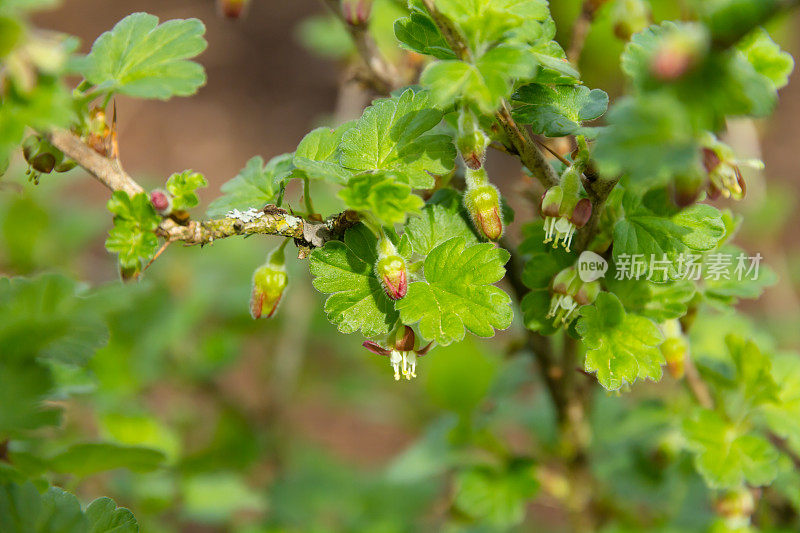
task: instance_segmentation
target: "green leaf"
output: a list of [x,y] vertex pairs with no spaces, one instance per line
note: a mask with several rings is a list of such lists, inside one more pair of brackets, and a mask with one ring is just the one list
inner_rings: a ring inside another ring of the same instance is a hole
[[535,31],[531,27],[538,29],[540,23],[548,20],[550,15],[547,2],[542,0],[474,0],[467,2],[460,0],[437,0],[436,5],[439,10],[459,26],[470,47],[474,51],[488,48],[491,44],[501,41],[513,41],[515,37],[522,40]]
[[160,223],[160,218],[155,212],[147,195],[141,192],[132,197],[123,191],[115,191],[107,205],[108,210],[114,214],[114,226],[109,232],[109,236],[105,244],[106,248],[109,252],[118,254],[119,263],[123,268],[137,270],[154,256],[158,248],[158,239],[154,232]]
[[60,0],[2,0],[0,3],[0,12],[5,13],[17,11],[40,10],[53,7],[59,4]]
[[0,160],[6,159],[21,143],[27,127],[37,130],[46,131],[54,127],[67,127],[75,117],[71,96],[59,79],[44,77],[30,91],[24,93],[10,88],[0,98]]
[[397,320],[397,313],[392,302],[386,295],[374,271],[374,266],[377,259],[377,239],[365,225],[359,225],[346,231],[344,242],[336,241],[329,241],[321,248],[314,249],[310,257],[310,271],[314,277],[313,285],[318,291],[330,294],[326,301],[324,309],[329,320],[343,333],[351,333],[361,330],[365,336],[370,337],[387,333]]
[[129,509],[118,507],[112,499],[104,497],[95,499],[85,510],[85,515],[89,523],[88,533],[138,533],[139,529],[136,519]]
[[419,11],[412,11],[409,16],[398,19],[394,25],[394,31],[397,38],[405,48],[421,54],[428,55],[441,59],[455,59],[455,53],[450,49],[438,28],[428,15]]
[[[625,216],[614,225],[614,241],[613,256],[617,271],[627,268],[628,272],[621,275],[629,277],[634,270],[630,268],[634,255],[639,255],[644,264],[643,275],[649,276],[656,281],[678,278],[679,256],[694,251],[706,251],[714,249],[719,241],[724,238],[726,229],[720,213],[716,208],[705,204],[696,204],[671,216],[659,216],[647,207],[633,194],[626,191],[622,201]],[[661,265],[653,264],[651,269],[651,258],[655,261],[667,260],[667,264]]]
[[420,197],[412,193],[411,186],[406,183],[403,176],[390,172],[379,172],[375,173],[357,175],[350,179],[345,188],[339,191],[338,196],[342,198],[349,209],[362,212],[367,211],[384,226],[392,226],[396,223],[404,222],[409,214],[417,214],[424,203]]
[[263,158],[257,156],[250,159],[242,170],[231,180],[225,183],[221,188],[223,195],[212,202],[209,206],[206,216],[213,217],[223,217],[230,211],[236,209],[244,211],[252,207],[258,209],[275,202],[281,190],[281,183],[293,170],[292,154],[284,154],[273,158],[265,166]]
[[21,432],[47,426],[57,425],[60,421],[60,409],[43,403],[52,393],[55,384],[50,370],[43,365],[31,359],[26,360],[4,359],[0,363],[0,435],[15,435]]
[[50,461],[51,468],[58,472],[67,473],[82,477],[113,469],[125,468],[138,473],[153,471],[163,464],[165,457],[163,453],[152,448],[136,446],[128,446],[111,443],[83,443],[74,445],[53,457]]
[[22,485],[11,483],[0,484],[0,531],[10,533],[86,533],[88,529],[88,523],[81,510],[80,504],[76,497],[56,487],[51,487],[44,494],[40,494],[32,483],[28,482]]
[[778,398],[776,402],[764,404],[760,408],[764,412],[766,421],[771,430],[781,437],[789,440],[789,444],[796,450],[800,449],[800,357],[795,353],[786,353],[774,357],[772,361],[772,375],[778,387]]
[[353,174],[339,164],[339,146],[345,133],[354,126],[355,122],[347,122],[334,130],[324,127],[313,130],[304,137],[299,144],[293,158],[294,166],[303,171],[310,179],[319,179],[341,185],[346,183]]
[[[738,247],[731,245],[725,245],[713,254],[707,254],[703,262],[707,274],[704,279],[700,289],[705,297],[714,302],[718,302],[727,305],[734,305],[741,299],[758,299],[768,287],[775,285],[779,279],[774,271],[757,256],[746,253]],[[720,277],[708,275],[711,264]],[[730,263],[720,261],[716,261],[717,258],[730,258]]]
[[442,346],[464,339],[465,328],[478,336],[489,337],[495,335],[495,329],[505,329],[510,326],[513,314],[510,305],[510,298],[504,291],[491,285],[502,279],[505,273],[503,266],[509,259],[509,253],[488,243],[483,243],[466,246],[466,238],[454,237],[435,247],[427,256],[424,263],[425,281],[410,282],[406,297],[395,303],[402,320],[407,325],[419,322],[420,333],[424,338],[434,340]]
[[648,379],[659,381],[662,375],[661,365],[666,363],[658,347],[663,340],[663,336],[657,326],[647,318],[625,312],[621,302],[614,294],[602,292],[593,306],[583,306],[576,328],[586,347],[586,355],[585,368],[587,372],[596,372],[598,380],[603,387],[609,390],[617,390],[626,384],[633,384],[637,379]]
[[405,234],[408,238],[414,253],[425,257],[436,247],[453,237],[462,237],[468,245],[476,244],[478,240],[472,228],[459,211],[458,206],[447,207],[443,205],[430,204],[422,210],[421,216],[411,218],[405,226]]
[[518,105],[514,110],[514,118],[521,123],[530,124],[534,132],[550,137],[559,137],[573,134],[579,131],[583,122],[595,119],[603,115],[608,107],[608,95],[600,89],[591,90],[584,86],[568,86],[564,85],[548,86],[537,84],[529,84],[522,87],[512,97]]
[[771,81],[776,89],[780,89],[788,84],[789,77],[794,67],[794,60],[790,54],[781,50],[779,45],[772,40],[768,32],[762,28],[758,28],[746,36],[738,45],[739,49],[757,72]]
[[428,66],[423,73],[420,80],[423,85],[430,87],[433,99],[440,105],[445,107],[463,99],[474,104],[484,112],[491,113],[498,108],[502,99],[509,96],[512,91],[512,80],[530,77],[534,73],[537,62],[527,46],[515,44],[502,44],[490,50],[481,56],[472,64],[455,60],[439,61]]
[[188,96],[193,94],[207,81],[203,67],[197,63],[187,60],[200,54],[208,45],[203,36],[206,28],[199,19],[171,20],[159,25],[157,16],[144,13],[134,13],[121,20],[113,29],[102,34],[94,43],[81,72],[89,82],[104,89],[136,97],[167,100],[173,96]]
[[198,205],[199,199],[195,191],[199,188],[207,186],[207,179],[201,174],[190,170],[186,170],[180,174],[175,173],[170,176],[167,181],[166,186],[167,191],[173,196],[173,209],[178,210],[186,210],[194,207]]
[[610,110],[608,117],[609,126],[598,140],[593,155],[598,165],[598,170],[606,176],[628,175],[631,188],[642,190],[666,184],[674,174],[689,172],[699,164],[700,148],[693,131],[690,119],[682,105],[673,99],[662,95],[634,98],[628,97],[621,100]]
[[96,350],[108,341],[108,333],[105,322],[93,300],[80,294],[74,281],[60,275],[45,275],[34,279],[16,278],[0,278],[0,343],[6,362],[11,362],[13,357],[53,359],[66,364],[84,365]]
[[754,405],[778,401],[779,389],[772,376],[772,364],[770,358],[763,354],[754,342],[745,340],[737,335],[729,334],[725,340],[729,352],[736,368],[736,382],[740,387],[745,398]]
[[496,527],[505,528],[521,523],[524,518],[527,502],[537,493],[538,485],[534,467],[528,463],[513,466],[508,472],[494,470],[486,467],[474,467],[459,473],[456,482],[455,506],[466,515]]
[[356,125],[345,133],[342,139],[340,161],[342,166],[359,171],[392,170],[406,176],[411,187],[422,189],[431,188],[434,182],[433,175],[445,175],[454,168],[455,150],[449,135],[425,134],[440,123],[443,115],[441,111],[432,107],[428,93],[408,89],[398,97],[379,100],[366,109]]
[[718,413],[708,410],[700,410],[696,416],[683,422],[683,431],[690,447],[695,453],[695,466],[711,488],[735,488],[746,482],[754,486],[762,486],[771,483],[777,474],[778,453],[766,439],[758,435],[744,433],[742,429],[724,420]]
[[627,311],[644,316],[658,323],[684,316],[687,312],[688,305],[696,293],[695,286],[691,281],[676,281],[665,283],[657,283],[643,279],[622,279],[618,280],[613,276],[606,275],[605,282],[607,289],[618,297]]

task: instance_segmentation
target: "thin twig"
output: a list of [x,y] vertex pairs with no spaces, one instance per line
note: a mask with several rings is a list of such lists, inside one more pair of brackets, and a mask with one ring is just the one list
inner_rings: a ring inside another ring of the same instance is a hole
[[[184,225],[179,224],[170,218],[163,218],[156,232],[168,241],[181,241],[187,245],[202,245],[212,243],[216,240],[229,237],[256,234],[273,235],[293,238],[300,247],[319,247],[329,240],[339,239],[345,230],[359,222],[356,214],[349,211],[335,215],[324,222],[309,221],[293,215],[281,208],[272,205],[264,207],[261,217],[247,222],[234,218],[227,218],[202,221],[190,221]],[[56,130],[50,133],[49,138],[53,145],[77,163],[111,191],[123,191],[132,196],[146,191],[133,178],[124,171],[118,160],[114,160],[103,156],[84,143],[77,135],[65,130]]]
[[396,68],[383,57],[369,31],[367,24],[355,25],[349,24],[344,18],[339,0],[322,0],[330,10],[342,23],[350,35],[357,52],[361,58],[367,70],[367,76],[361,77],[363,81],[380,94],[389,94],[393,89],[403,85],[399,74]]
[[156,253],[144,267],[141,271],[135,273],[133,277],[135,279],[139,279],[149,268],[155,261],[166,249],[174,241],[166,240]]
[[567,54],[567,59],[575,65],[579,63],[582,52],[597,11],[607,0],[584,0],[581,10],[573,25],[571,39]]

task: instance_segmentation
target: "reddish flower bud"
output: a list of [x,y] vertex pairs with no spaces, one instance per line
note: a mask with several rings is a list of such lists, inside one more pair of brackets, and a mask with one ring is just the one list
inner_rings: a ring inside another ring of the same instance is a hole
[[150,201],[157,213],[166,216],[170,214],[172,210],[172,200],[170,195],[165,190],[157,189],[150,192]]
[[554,186],[547,190],[543,196],[540,206],[540,210],[542,217],[558,217],[560,212],[561,203],[563,198],[563,189],[559,186]]
[[689,69],[692,63],[692,57],[685,51],[670,46],[662,45],[657,51],[652,60],[651,65],[651,73],[658,79],[662,81],[673,81],[678,79],[684,75]]
[[724,519],[726,527],[730,530],[738,530],[749,529],[751,517],[755,509],[755,502],[751,491],[747,486],[730,491],[716,501],[714,505],[716,512]]
[[353,26],[361,26],[366,25],[369,20],[371,12],[373,0],[341,0],[341,4],[342,16],[347,23]]
[[227,18],[236,19],[242,16],[249,3],[249,0],[217,0],[217,3],[220,14]]
[[486,239],[496,242],[501,238],[504,230],[501,213],[501,208],[499,198],[499,193],[495,187],[488,183],[471,189],[469,187],[464,196],[464,204],[471,217],[476,228]]
[[402,299],[406,295],[408,288],[408,279],[405,261],[399,255],[394,246],[389,239],[384,237],[378,243],[378,259],[375,265],[375,270],[376,276],[380,282],[387,296],[393,300],[397,300]]
[[268,318],[272,317],[276,310],[288,283],[288,277],[284,262],[283,245],[270,254],[266,263],[257,269],[254,274],[250,305],[251,316],[256,320],[264,315]]

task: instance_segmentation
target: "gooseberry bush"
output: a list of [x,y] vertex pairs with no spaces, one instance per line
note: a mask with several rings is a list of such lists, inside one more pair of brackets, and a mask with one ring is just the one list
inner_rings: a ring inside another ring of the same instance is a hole
[[[171,243],[205,246],[229,237],[268,236],[274,247],[253,274],[250,313],[254,319],[276,317],[292,294],[291,256],[307,267],[325,317],[353,347],[385,361],[387,385],[421,376],[443,350],[470,335],[488,339],[509,328],[519,334],[510,351],[526,353],[539,365],[537,377],[510,370],[504,386],[515,394],[532,382],[544,384],[556,430],[550,445],[522,451],[506,443],[468,384],[456,382],[446,402],[459,421],[444,430],[447,456],[429,469],[451,474],[441,526],[479,531],[522,527],[529,501],[542,499],[567,514],[570,531],[797,530],[800,500],[800,359],[750,328],[713,326],[746,321],[735,309],[740,300],[757,298],[777,278],[759,252],[740,249],[733,240],[743,221],[734,204],[746,195],[746,167],[761,167],[724,143],[730,121],[769,117],[794,65],[762,26],[799,3],[795,0],[690,0],[671,18],[654,17],[648,0],[586,0],[575,24],[568,55],[556,40],[556,26],[546,0],[327,0],[331,19],[314,21],[312,40],[341,43],[350,77],[372,100],[357,119],[311,130],[292,153],[249,159],[202,214],[197,208],[208,180],[193,169],[169,175],[158,188],[144,189],[121,165],[117,123],[135,119],[117,114],[115,96],[162,100],[193,96],[207,80],[196,58],[206,47],[203,22],[193,18],[162,21],[147,13],[133,13],[99,36],[85,56],[75,38],[36,29],[29,17],[49,0],[0,0],[0,168],[22,153],[32,187],[79,166],[109,189],[106,250],[116,256],[123,281],[140,281]],[[140,530],[132,513],[107,497],[85,504],[61,487],[66,479],[122,468],[139,473],[159,468],[165,454],[121,438],[50,446],[65,400],[86,392],[72,379],[108,341],[107,315],[127,288],[92,289],[59,275],[0,279],[0,532],[119,532]],[[620,59],[627,92],[610,103],[607,92],[584,85],[577,67],[590,26],[602,11],[625,46]],[[609,413],[600,432],[591,421],[597,403],[620,404],[627,395],[636,404],[622,420]],[[493,150],[514,160],[521,177],[512,189],[493,169]],[[594,460],[604,453],[636,465],[648,488],[639,490],[631,471]],[[454,379],[488,370],[466,354]],[[248,1],[220,0],[225,16],[241,17]],[[510,204],[531,203],[525,216],[516,216]],[[318,210],[312,198],[322,195],[332,210]],[[412,519],[386,530],[417,530]]]

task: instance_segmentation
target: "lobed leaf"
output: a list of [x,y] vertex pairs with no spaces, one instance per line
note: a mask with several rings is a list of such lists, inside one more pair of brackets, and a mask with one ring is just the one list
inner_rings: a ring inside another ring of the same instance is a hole
[[293,166],[291,153],[274,157],[265,165],[263,158],[257,156],[250,159],[242,170],[231,180],[225,183],[221,188],[223,195],[210,203],[206,216],[213,217],[225,216],[229,211],[236,209],[244,211],[252,207],[258,209],[275,202],[280,192],[283,180],[291,173]]
[[502,290],[491,285],[502,279],[505,273],[503,266],[509,259],[509,253],[487,242],[468,246],[464,237],[454,237],[437,246],[429,253],[424,262],[425,281],[419,281],[409,284],[407,296],[395,303],[402,321],[409,325],[418,322],[421,335],[425,338],[434,340],[442,346],[463,339],[466,329],[479,336],[490,337],[495,334],[495,329],[505,329],[510,326],[513,314],[510,305],[510,297]]
[[171,20],[160,24],[156,16],[145,13],[135,13],[126,17],[116,24],[113,29],[102,34],[94,43],[81,72],[89,82],[103,89],[136,97],[166,100],[174,96],[186,96],[194,94],[207,80],[202,66],[189,60],[205,50],[207,43],[203,36],[206,28],[199,19]]
[[602,292],[593,306],[584,306],[581,310],[581,316],[575,328],[581,337],[586,348],[585,368],[587,372],[596,372],[599,383],[608,390],[617,390],[626,384],[632,384],[638,379],[650,379],[658,382],[662,376],[662,366],[666,362],[658,347],[663,340],[663,336],[657,326],[647,318],[625,312],[621,302],[614,294]]

